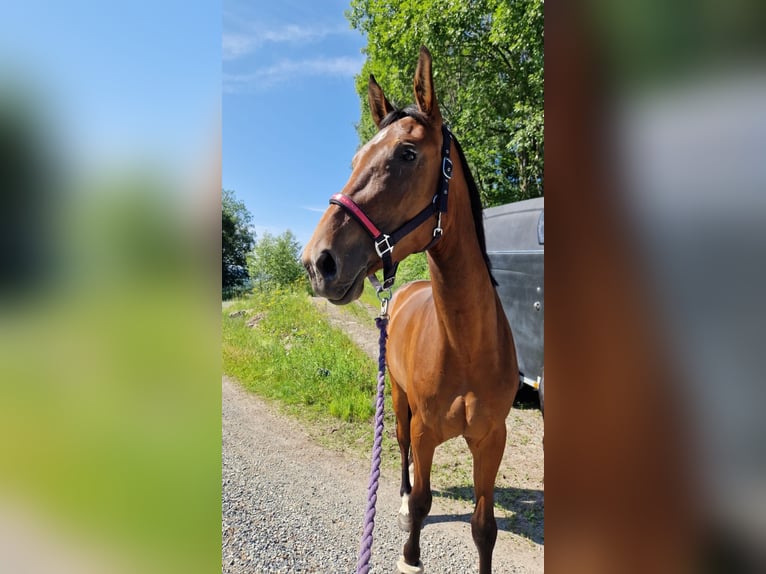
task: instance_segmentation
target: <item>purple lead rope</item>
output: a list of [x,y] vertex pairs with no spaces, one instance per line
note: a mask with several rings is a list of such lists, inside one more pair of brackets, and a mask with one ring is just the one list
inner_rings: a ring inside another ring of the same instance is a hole
[[385,361],[388,317],[383,312],[381,317],[376,318],[376,325],[380,331],[376,406],[375,423],[375,429],[370,476],[368,487],[368,494],[362,538],[360,544],[359,555],[356,567],[356,574],[368,574],[373,540],[374,521],[376,512],[377,491],[380,473],[384,419],[384,395],[386,360]]

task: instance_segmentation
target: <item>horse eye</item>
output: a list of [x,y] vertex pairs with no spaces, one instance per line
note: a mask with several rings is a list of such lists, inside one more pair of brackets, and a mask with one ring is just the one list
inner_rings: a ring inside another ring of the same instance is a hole
[[406,161],[414,161],[416,158],[416,154],[414,150],[409,148],[407,148],[401,153],[401,158]]

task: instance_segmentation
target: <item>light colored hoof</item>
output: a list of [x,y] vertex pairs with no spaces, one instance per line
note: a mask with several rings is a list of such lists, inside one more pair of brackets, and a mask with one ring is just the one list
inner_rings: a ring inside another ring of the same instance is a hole
[[412,520],[409,514],[398,513],[398,525],[401,531],[409,533],[408,532],[411,530]]
[[401,555],[397,563],[397,569],[400,574],[424,574],[424,569],[422,564],[423,563],[419,561],[417,565],[413,566],[406,563],[404,557]]

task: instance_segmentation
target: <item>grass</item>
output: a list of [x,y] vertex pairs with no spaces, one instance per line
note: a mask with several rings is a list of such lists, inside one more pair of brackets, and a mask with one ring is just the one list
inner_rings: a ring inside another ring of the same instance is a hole
[[[262,397],[275,401],[282,410],[306,423],[310,436],[320,444],[337,451],[350,452],[362,458],[368,458],[373,434],[374,397],[376,390],[377,363],[364,354],[343,332],[332,327],[322,313],[315,308],[303,290],[282,290],[269,292],[257,292],[250,296],[232,301],[223,310],[222,332],[223,338],[223,371],[235,378],[246,388]],[[395,421],[390,394],[390,383],[386,380],[383,450],[383,466],[389,468],[399,468],[399,452],[395,434]],[[372,312],[363,305],[355,303],[351,312],[366,320]]]
[[[309,435],[320,444],[331,449],[369,458],[373,432],[372,422],[377,376],[377,362],[371,359],[352,342],[345,333],[333,327],[302,290],[281,290],[269,292],[257,292],[247,297],[231,301],[222,311],[223,371],[238,380],[245,388],[276,403],[282,410],[304,422]],[[388,377],[386,381],[383,450],[383,467],[398,470],[399,454]],[[343,308],[363,320],[371,320],[377,312],[358,302]],[[368,292],[377,305],[374,289]]]
[[365,304],[370,306],[377,311],[380,307],[380,302],[378,298],[374,288],[369,281],[365,281],[364,288],[359,300],[358,299],[359,304]]
[[360,299],[339,308],[344,312],[348,313],[360,322],[365,323],[373,324],[375,317],[379,315],[380,303],[374,290],[370,283],[366,281],[364,290]]
[[330,327],[325,319],[310,303],[304,293],[291,290],[276,290],[256,293],[247,298],[238,300],[223,311],[223,371],[235,377],[247,388],[266,398],[278,400],[282,404],[312,411],[349,422],[367,421],[373,414],[373,398],[375,390],[376,371],[374,363],[341,332]]

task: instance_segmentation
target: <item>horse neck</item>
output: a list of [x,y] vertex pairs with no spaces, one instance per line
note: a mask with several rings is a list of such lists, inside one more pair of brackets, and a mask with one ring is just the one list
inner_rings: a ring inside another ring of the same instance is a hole
[[495,337],[497,316],[496,295],[478,241],[465,180],[460,173],[455,173],[450,184],[450,207],[444,218],[444,234],[437,244],[427,252],[434,301],[440,326],[449,342],[461,341],[462,348],[466,340],[486,343],[486,337]]

